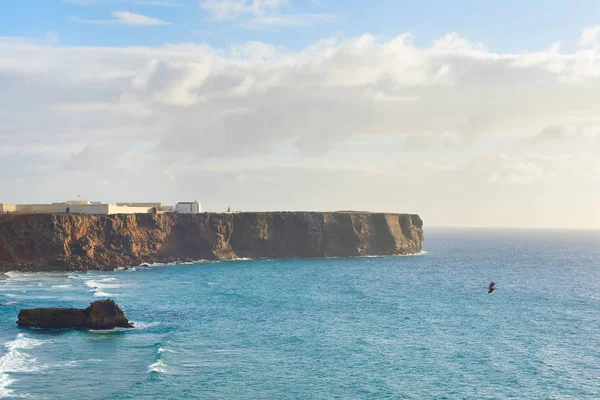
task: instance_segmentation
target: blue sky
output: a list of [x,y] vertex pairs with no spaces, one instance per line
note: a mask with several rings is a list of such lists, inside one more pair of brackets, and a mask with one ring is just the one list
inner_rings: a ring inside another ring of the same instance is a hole
[[179,0],[5,0],[0,9],[0,165],[5,172],[0,189],[0,202],[29,203],[57,202],[77,197],[107,202],[200,200],[207,211],[240,210],[359,210],[420,213],[428,226],[600,228],[600,18],[598,1],[483,1]]
[[[494,1],[464,0],[460,1],[426,0],[415,1],[385,0],[376,1],[360,0],[337,1],[329,0],[301,0],[282,3],[275,13],[287,16],[306,16],[307,20],[298,26],[287,25],[252,27],[243,23],[250,15],[224,20],[216,20],[207,9],[203,9],[199,0],[138,1],[134,0],[8,0],[3,3],[0,15],[0,36],[44,37],[48,32],[57,32],[63,45],[121,46],[138,45],[148,46],[184,42],[205,42],[217,47],[227,47],[233,44],[251,40],[264,41],[291,49],[302,48],[324,37],[353,37],[367,32],[389,38],[403,32],[412,32],[416,44],[425,44],[449,32],[456,32],[461,36],[482,43],[492,50],[502,52],[519,52],[534,48],[543,48],[560,39],[568,46],[576,41],[583,27],[595,24],[600,18],[600,3],[594,0]],[[159,19],[171,23],[157,27],[97,24],[78,22],[72,17],[88,20],[110,20],[112,12],[125,11]],[[322,20],[307,18],[319,15],[330,17]]]

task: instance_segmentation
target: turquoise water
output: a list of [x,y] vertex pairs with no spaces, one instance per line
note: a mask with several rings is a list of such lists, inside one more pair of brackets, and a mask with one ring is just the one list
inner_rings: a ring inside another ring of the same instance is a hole
[[[600,232],[428,230],[425,247],[427,253],[419,256],[339,259],[238,261],[155,267],[130,271],[58,274],[10,274],[0,283],[0,339],[5,346],[0,363],[0,394],[6,398],[67,399],[288,399],[596,399],[600,398]],[[85,306],[95,299],[113,297],[139,328],[104,332],[20,330],[15,324],[19,308],[46,306]],[[493,278],[499,289],[488,296],[485,288]]]

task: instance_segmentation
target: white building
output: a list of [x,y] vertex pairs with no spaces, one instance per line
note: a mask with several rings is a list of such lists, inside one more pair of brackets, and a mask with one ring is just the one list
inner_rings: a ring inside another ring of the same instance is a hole
[[183,213],[187,214],[194,213],[200,213],[201,211],[201,206],[199,202],[195,201],[193,202],[181,202],[177,203],[175,207],[175,211],[179,213]]
[[99,202],[92,202],[84,200],[70,201],[61,203],[45,204],[12,204],[0,203],[0,212],[5,213],[30,214],[98,214],[100,215],[123,214],[154,213],[158,212],[157,207],[148,205],[140,206],[134,206],[110,204],[103,204]]
[[106,204],[84,200],[76,200],[59,203],[45,204],[16,204],[0,203],[0,213],[33,214],[97,214],[101,215],[122,214],[156,213],[175,212],[188,214],[201,212],[201,206],[199,202],[181,202],[174,206],[170,206],[157,202],[147,202]]

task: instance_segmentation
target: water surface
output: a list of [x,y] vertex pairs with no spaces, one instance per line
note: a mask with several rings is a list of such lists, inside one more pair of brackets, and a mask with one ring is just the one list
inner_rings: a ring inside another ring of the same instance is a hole
[[[333,399],[421,399],[425,398],[448,399],[600,399],[600,232],[551,231],[427,230],[426,253],[420,256],[298,260],[269,260],[199,263],[194,265],[160,266],[132,271],[79,273],[33,274],[10,273],[0,284],[0,339],[5,347],[0,359],[0,394],[6,398],[68,399]],[[114,298],[139,328],[132,330],[100,331],[50,331],[18,329],[15,324],[19,308],[55,306],[86,307],[93,299]],[[485,288],[493,278],[499,289],[488,296]]]

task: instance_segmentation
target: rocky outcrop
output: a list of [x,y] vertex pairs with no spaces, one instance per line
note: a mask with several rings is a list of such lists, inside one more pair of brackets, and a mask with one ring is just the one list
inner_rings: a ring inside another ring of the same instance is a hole
[[20,270],[24,271],[110,269],[144,263],[245,258],[288,258],[408,254],[420,252],[423,239],[423,223],[419,215],[352,212],[257,212],[253,213],[151,214],[107,215],[41,214],[33,215],[0,214],[0,270]]
[[19,312],[17,324],[22,327],[31,327],[49,329],[78,329],[82,328],[95,329],[132,328],[134,326],[127,320],[126,316],[114,301],[108,299],[92,302],[89,307],[85,309],[67,308],[46,308],[24,309]]

